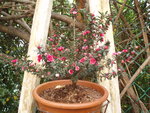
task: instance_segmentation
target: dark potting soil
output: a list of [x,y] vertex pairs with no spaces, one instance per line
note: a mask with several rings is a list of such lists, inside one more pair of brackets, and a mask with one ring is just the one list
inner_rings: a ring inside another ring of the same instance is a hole
[[84,103],[91,102],[101,97],[101,94],[97,91],[91,88],[90,88],[83,86],[77,85],[74,89],[73,85],[67,85],[63,86],[57,86],[53,88],[50,88],[41,92],[40,96],[45,99],[51,101],[62,103]]

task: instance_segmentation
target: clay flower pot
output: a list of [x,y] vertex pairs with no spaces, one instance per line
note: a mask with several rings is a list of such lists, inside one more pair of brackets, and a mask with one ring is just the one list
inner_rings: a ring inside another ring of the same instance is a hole
[[45,83],[44,83],[35,88],[33,92],[33,96],[35,99],[37,103],[38,107],[38,108],[41,112],[42,113],[100,113],[101,106],[103,102],[107,99],[108,95],[108,94],[107,90],[103,87],[95,83],[90,82],[86,81],[79,80],[77,83],[79,85],[80,85],[92,88],[96,90],[101,93],[102,97],[92,102],[75,104],[70,104],[58,103],[50,101],[44,99],[39,96],[40,92],[47,89],[58,85],[62,85],[71,84],[71,81],[69,80],[55,80],[57,81],[53,81]]

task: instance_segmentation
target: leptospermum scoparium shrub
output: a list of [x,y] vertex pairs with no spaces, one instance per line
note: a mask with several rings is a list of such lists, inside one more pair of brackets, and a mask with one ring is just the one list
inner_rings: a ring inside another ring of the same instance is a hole
[[[79,77],[83,78],[81,77],[96,75],[97,71],[101,71],[105,67],[109,68],[113,64],[111,59],[105,59],[105,57],[107,54],[109,50],[109,42],[104,42],[104,37],[107,30],[109,26],[111,20],[110,16],[106,14],[102,14],[101,13],[99,17],[94,16],[94,14],[86,14],[85,16],[86,20],[85,23],[86,27],[84,31],[81,31],[73,26],[73,27],[66,30],[62,30],[64,29],[58,24],[55,25],[56,29],[53,34],[49,37],[47,43],[48,46],[45,51],[41,45],[37,46],[38,50],[37,61],[39,63],[35,63],[31,60],[28,60],[25,58],[18,63],[16,59],[11,61],[13,64],[22,68],[22,70],[28,71],[41,77],[46,77],[51,79],[62,78],[70,78],[75,84]],[[102,73],[101,75],[102,77],[111,78],[111,77],[116,75],[116,73],[112,71],[109,73]],[[71,9],[70,12],[74,20],[75,20],[76,14],[78,13],[75,9]],[[101,63],[105,60],[105,64]],[[104,44],[99,44],[102,43]]]

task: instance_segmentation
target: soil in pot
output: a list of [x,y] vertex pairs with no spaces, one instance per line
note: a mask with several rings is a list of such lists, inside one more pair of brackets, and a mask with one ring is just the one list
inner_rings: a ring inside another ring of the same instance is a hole
[[101,98],[101,94],[97,91],[91,88],[83,86],[77,85],[75,88],[73,85],[69,84],[69,85],[58,86],[51,88],[48,89],[43,91],[43,92],[40,93],[40,96],[45,99],[50,101],[62,103],[68,103],[66,104],[75,103],[84,103],[91,102],[97,99]]

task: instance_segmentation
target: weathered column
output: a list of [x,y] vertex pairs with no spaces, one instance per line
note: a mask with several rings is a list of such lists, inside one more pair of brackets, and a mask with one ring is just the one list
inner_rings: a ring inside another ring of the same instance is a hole
[[[106,113],[121,113],[120,96],[119,90],[118,77],[114,77],[116,78],[112,78],[112,80],[103,80],[102,83],[99,79],[99,84],[103,85],[108,91],[109,92],[109,96],[108,98],[110,102],[107,109]],[[99,14],[99,12],[104,12],[108,11],[109,14],[110,12],[110,7],[109,0],[89,0],[90,12],[95,14],[97,17]],[[110,42],[110,48],[107,58],[111,58],[112,57],[112,53],[115,52],[115,48],[114,43],[113,34],[112,25],[110,25],[108,30],[106,34],[104,39],[106,40],[104,41],[109,40]],[[117,66],[115,65],[111,68],[116,71],[117,71]],[[107,73],[109,71],[106,67],[103,71]]]
[[[30,56],[30,59],[36,62],[35,59],[37,59],[37,46],[40,46],[45,47],[46,45],[46,41],[48,33],[48,31],[50,20],[52,8],[53,0],[37,0],[36,3],[35,13],[34,14],[32,26],[30,39],[28,51],[28,55]],[[18,113],[34,113],[35,111],[35,106],[34,101],[32,96],[32,92],[35,87],[40,83],[40,79],[35,75],[30,74],[32,73],[25,72],[22,85],[22,89],[21,93],[19,106]]]

